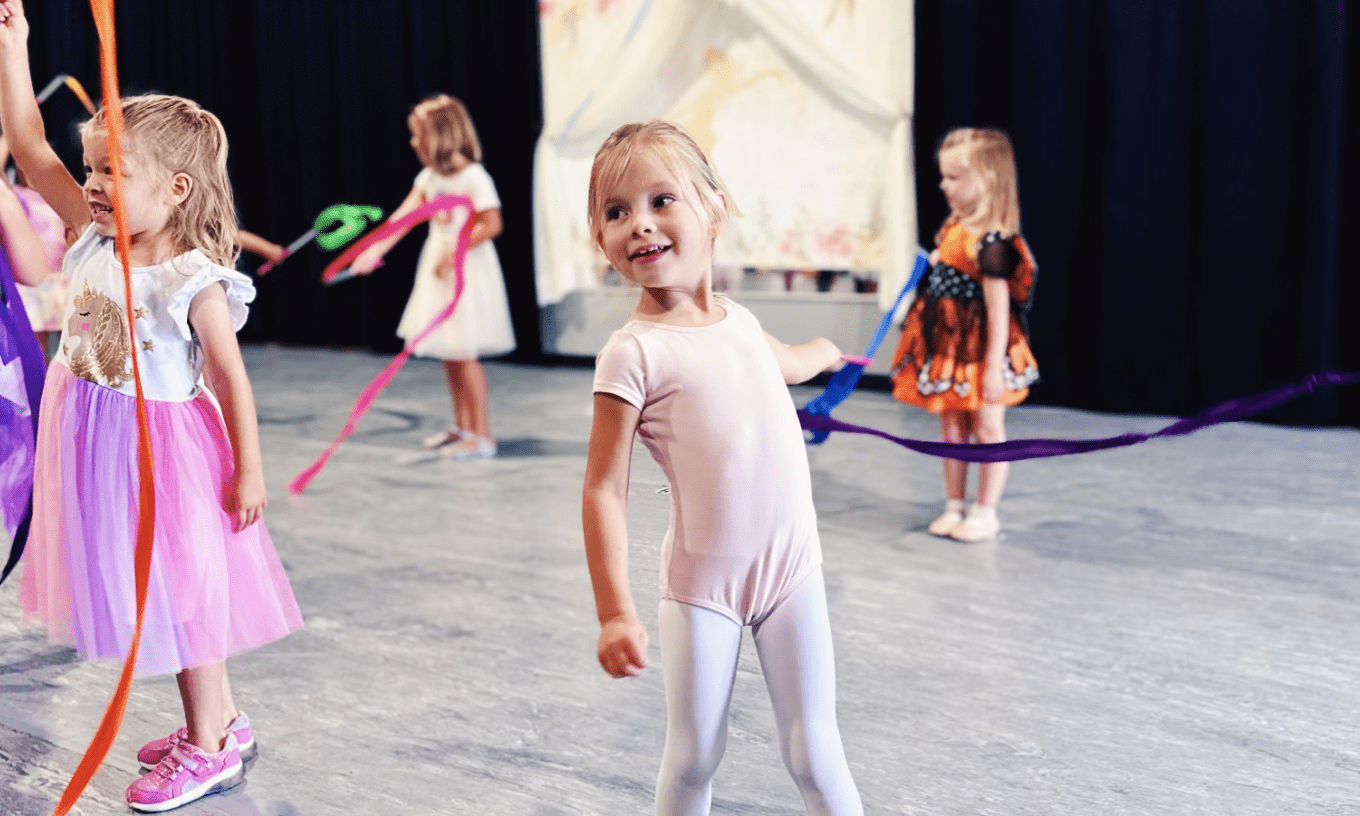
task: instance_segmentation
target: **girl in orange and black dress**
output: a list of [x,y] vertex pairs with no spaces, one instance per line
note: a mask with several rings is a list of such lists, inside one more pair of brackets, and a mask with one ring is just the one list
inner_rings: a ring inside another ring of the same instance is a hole
[[[1014,156],[1008,137],[1000,130],[960,128],[946,134],[937,155],[950,213],[937,233],[929,271],[906,318],[893,364],[894,398],[939,414],[944,441],[991,443],[1005,441],[1004,414],[1006,406],[1020,404],[1040,375],[1027,340],[1026,317],[1037,267],[1019,231],[1020,217]],[[1001,527],[996,511],[1010,467],[1004,462],[981,464],[978,494],[973,505],[966,502],[967,462],[943,460],[947,501],[943,513],[928,526],[930,533],[970,542],[995,537]]]

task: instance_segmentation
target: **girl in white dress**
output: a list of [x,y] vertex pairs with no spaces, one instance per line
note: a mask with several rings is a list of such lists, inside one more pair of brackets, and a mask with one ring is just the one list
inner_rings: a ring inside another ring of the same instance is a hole
[[[476,219],[464,265],[465,283],[461,301],[451,317],[414,349],[415,355],[442,359],[453,403],[456,425],[425,440],[424,444],[458,460],[496,456],[496,443],[490,429],[487,378],[477,358],[507,353],[516,347],[500,263],[492,241],[502,230],[500,203],[493,181],[482,165],[479,141],[468,112],[459,100],[441,93],[419,103],[409,116],[410,144],[425,167],[417,176],[410,193],[388,220],[394,221],[441,195],[461,195],[472,199]],[[465,214],[460,210],[434,218],[419,259],[412,293],[396,332],[406,341],[418,335],[448,304],[454,296],[453,258]],[[357,274],[367,274],[378,266],[383,255],[404,235],[404,231],[375,244],[356,258],[351,268]]]

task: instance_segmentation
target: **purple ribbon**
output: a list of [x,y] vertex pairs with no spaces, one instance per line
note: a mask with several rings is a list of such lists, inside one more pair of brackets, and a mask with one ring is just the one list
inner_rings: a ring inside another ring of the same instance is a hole
[[1128,433],[1100,439],[1024,439],[988,444],[956,443],[918,440],[900,437],[875,429],[843,422],[831,417],[798,410],[802,429],[814,432],[845,432],[877,436],[912,450],[929,455],[970,462],[991,463],[1077,454],[1129,446],[1158,437],[1185,435],[1212,425],[1239,420],[1313,392],[1318,388],[1360,383],[1360,373],[1325,372],[1310,375],[1298,383],[1258,395],[1234,399],[1211,408],[1193,417],[1178,420],[1157,431],[1149,433]]
[[0,250],[0,291],[4,294],[0,307],[0,366],[21,366],[29,416],[24,416],[17,405],[0,394],[0,439],[4,440],[0,455],[0,462],[9,465],[0,474],[0,505],[4,510],[6,532],[12,537],[11,551],[0,575],[0,584],[10,575],[22,555],[31,522],[35,455],[39,407],[46,366],[17,287],[12,267],[4,252]]

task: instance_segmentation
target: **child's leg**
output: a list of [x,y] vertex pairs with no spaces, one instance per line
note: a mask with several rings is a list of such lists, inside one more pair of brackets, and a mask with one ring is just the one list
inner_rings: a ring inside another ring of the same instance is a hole
[[225,662],[220,662],[181,671],[176,677],[185,713],[188,741],[208,753],[220,752],[229,726],[239,713],[234,704]]
[[471,430],[472,424],[471,409],[467,399],[462,397],[462,392],[458,366],[460,361],[445,360],[443,364],[447,383],[453,404],[456,427],[462,430]]
[[802,796],[808,813],[817,816],[863,816],[862,804],[844,753],[835,712],[835,669],[823,577],[819,570],[808,578],[752,630],[774,711],[783,759]]
[[[967,471],[967,463],[960,460],[942,459],[942,463],[947,499],[942,514],[930,523],[927,529],[932,535],[949,536],[953,529],[964,519]],[[944,411],[940,413],[941,435],[945,442],[968,443],[971,432],[971,417],[966,411]]]
[[480,437],[491,439],[489,421],[489,392],[485,370],[477,360],[466,360],[450,361],[447,365],[453,366],[454,372],[450,383],[456,382],[456,386],[451,386],[455,395],[455,406],[459,413],[459,426],[471,431]]
[[[972,415],[965,411],[942,411],[940,415],[941,432],[943,441],[954,443],[968,443],[973,433]],[[967,463],[960,460],[942,459],[947,499],[962,501],[966,496]]]
[[707,816],[710,812],[712,778],[726,749],[727,717],[740,646],[742,627],[730,618],[708,609],[663,599],[659,611],[660,652],[667,707],[667,722],[665,746],[656,788],[657,816]]
[[[969,508],[964,519],[950,531],[949,536],[959,541],[972,542],[993,538],[1000,532],[1000,524],[995,510],[1004,490],[1010,463],[1004,462],[979,464],[980,482],[978,496],[975,503]],[[973,430],[978,442],[986,444],[1005,441],[1004,416],[1005,405],[989,404],[981,407],[973,418]]]
[[[1010,466],[1008,462],[980,463],[980,483],[977,503],[984,507],[995,509],[1003,494]],[[989,404],[981,407],[976,413],[974,424],[974,432],[979,443],[996,443],[1006,441],[1004,418],[1005,406],[1000,404]]]

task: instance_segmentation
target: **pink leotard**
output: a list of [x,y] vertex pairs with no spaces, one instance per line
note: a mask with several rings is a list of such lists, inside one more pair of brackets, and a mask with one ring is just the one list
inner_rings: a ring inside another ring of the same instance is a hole
[[792,399],[760,325],[750,311],[719,294],[717,301],[727,313],[721,321],[705,327],[681,327],[634,320],[615,332],[597,359],[594,392],[615,395],[641,410],[638,434],[671,483],[670,523],[661,554],[660,596],[715,610],[746,626],[762,621],[822,560],[804,441]]

